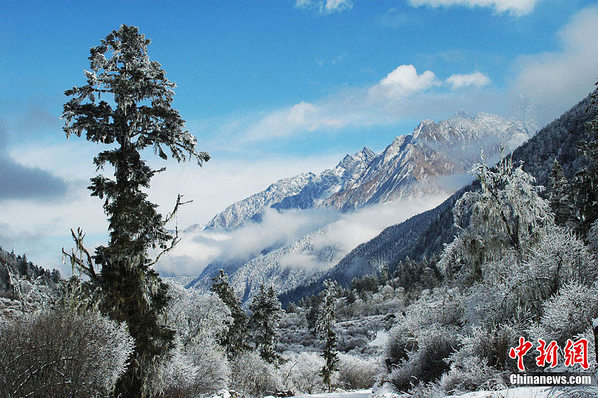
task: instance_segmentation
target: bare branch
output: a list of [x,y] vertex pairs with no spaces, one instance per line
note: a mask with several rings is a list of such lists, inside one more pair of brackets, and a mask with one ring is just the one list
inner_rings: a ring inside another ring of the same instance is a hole
[[73,275],[75,272],[75,268],[93,280],[97,282],[97,275],[95,271],[92,257],[89,251],[84,247],[83,240],[85,235],[79,227],[76,232],[71,228],[71,234],[75,244],[75,248],[71,249],[71,253],[66,252],[64,248],[62,249],[63,259],[68,258],[73,268]]
[[172,220],[172,219],[176,214],[177,213],[180,206],[190,203],[192,203],[192,200],[188,201],[182,201],[183,195],[179,194],[178,193],[176,202],[174,208],[171,213],[169,213],[166,217],[164,221],[164,225],[165,224]]

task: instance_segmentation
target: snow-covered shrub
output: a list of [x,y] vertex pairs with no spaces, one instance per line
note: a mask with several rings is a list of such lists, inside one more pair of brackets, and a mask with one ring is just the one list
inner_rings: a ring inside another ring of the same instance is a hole
[[261,397],[267,395],[272,395],[283,388],[282,380],[275,367],[265,361],[255,352],[246,352],[231,361],[231,388],[238,390],[251,397]]
[[230,368],[224,350],[213,340],[206,339],[202,344],[198,344],[185,348],[179,341],[169,355],[162,359],[153,374],[154,376],[152,382],[154,392],[163,392],[166,397],[177,397],[177,398],[202,396],[211,394],[227,386],[230,379]]
[[503,325],[497,328],[489,329],[475,327],[469,335],[461,339],[461,348],[449,357],[450,369],[447,373],[443,375],[439,383],[447,393],[453,393],[486,389],[495,390],[505,387],[505,374],[514,372],[515,362],[508,358],[508,349],[515,345],[519,334],[512,327]]
[[486,361],[476,356],[471,356],[464,358],[458,362],[453,363],[450,370],[441,377],[440,384],[444,391],[451,394],[482,389],[487,390],[498,390],[506,387],[501,372],[494,368],[488,365]]
[[562,285],[569,280],[575,280],[590,286],[598,277],[598,262],[589,248],[571,230],[553,225],[547,229],[541,240],[533,248],[526,266],[537,279],[544,278],[543,284],[552,288],[552,294]]
[[417,342],[414,334],[401,320],[389,331],[389,338],[387,342],[385,356],[385,364],[389,372],[395,367],[408,358],[409,352],[414,351],[417,347]]
[[339,354],[338,375],[338,383],[341,388],[353,390],[369,388],[373,386],[380,373],[381,369],[378,363],[375,359],[364,359],[356,356],[344,354]]
[[403,313],[397,316],[394,327],[390,330],[386,350],[385,363],[388,371],[390,371],[408,358],[412,352],[416,351],[420,345],[419,337],[425,336],[422,331],[446,326],[450,328],[460,325],[464,310],[463,305],[463,295],[456,289],[440,289],[424,290],[418,300],[407,307]]
[[193,289],[187,289],[175,283],[169,283],[169,294],[171,298],[166,313],[166,318],[165,323],[174,328],[184,344],[191,342],[195,339],[208,337],[216,339],[227,331],[227,326],[232,320],[230,315],[230,311],[224,302],[215,294],[211,292],[207,293],[201,293]]
[[486,363],[500,370],[508,370],[514,372],[516,369],[516,364],[508,355],[510,348],[516,346],[518,339],[524,332],[510,325],[500,325],[500,326],[489,328],[475,327],[470,334],[462,339],[462,348],[450,359],[454,363],[461,363],[468,360],[467,357],[474,356],[481,359]]
[[156,391],[166,390],[170,394],[177,393],[179,397],[188,396],[193,397],[213,393],[222,388],[227,387],[231,375],[230,367],[223,348],[217,342],[217,338],[227,331],[227,324],[230,320],[230,312],[225,304],[213,293],[200,293],[194,290],[186,289],[179,285],[172,283],[168,285],[171,298],[167,311],[165,323],[174,328],[176,332],[177,345],[171,354],[162,360],[156,370],[156,380],[163,380],[161,388],[156,387]]
[[66,310],[58,310],[39,313],[0,326],[0,397],[22,397],[26,396],[55,397],[67,396],[72,397],[96,397],[109,396],[119,376],[125,371],[127,362],[133,350],[133,340],[124,326],[96,313],[79,314]]
[[423,383],[416,385],[411,389],[410,389],[408,393],[408,397],[413,398],[446,398],[443,389],[436,383]]
[[598,277],[598,265],[595,257],[582,241],[566,228],[550,225],[544,228],[544,233],[532,248],[530,246],[525,260],[518,260],[516,253],[512,251],[505,253],[503,258],[486,262],[482,265],[483,279],[474,284],[469,289],[464,320],[469,324],[495,325],[507,322],[537,318],[542,314],[543,301],[554,295],[567,281],[577,281],[588,286]]
[[459,348],[461,337],[457,332],[456,328],[451,326],[442,326],[438,324],[433,324],[424,329],[418,331],[415,335],[417,346],[416,350],[408,352],[408,359],[399,363],[392,371],[389,376],[390,380],[398,391],[407,391],[413,386],[419,383],[425,383],[437,380],[450,368],[446,359]]
[[180,342],[176,342],[175,348],[169,351],[167,355],[161,357],[154,363],[150,373],[152,376],[149,381],[147,389],[150,395],[155,395],[164,394],[165,397],[174,397],[181,398],[193,396],[193,383],[196,376],[201,373],[200,369],[194,365],[190,357],[186,356],[183,351]]
[[286,361],[280,370],[282,377],[283,384],[285,389],[293,391],[297,393],[306,393],[310,394],[324,391],[326,387],[323,382],[320,371],[324,365],[324,361],[320,354],[313,352],[303,352],[299,354],[294,354],[284,357]]
[[187,354],[194,364],[199,370],[193,381],[193,390],[195,394],[206,394],[226,387],[229,383],[231,372],[229,364],[224,350],[219,346],[215,340],[206,339],[202,344],[197,344],[187,350]]
[[366,337],[362,335],[355,336],[348,335],[344,336],[340,336],[338,342],[337,347],[340,352],[348,352],[357,348],[366,346],[369,341],[370,340]]
[[598,283],[590,287],[582,285],[578,282],[572,281],[563,286],[556,295],[545,301],[543,305],[543,314],[539,323],[531,328],[530,335],[535,339],[541,338],[546,341],[555,340],[560,344],[564,344],[566,340],[584,332],[591,324],[592,319],[598,317]]

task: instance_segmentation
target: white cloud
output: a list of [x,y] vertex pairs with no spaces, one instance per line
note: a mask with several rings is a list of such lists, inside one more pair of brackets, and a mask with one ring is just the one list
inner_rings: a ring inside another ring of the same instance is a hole
[[598,35],[598,7],[590,6],[577,13],[559,32],[561,47],[560,51],[520,57],[517,63],[518,73],[513,90],[524,95],[532,98],[540,114],[540,119],[544,122],[551,120],[573,105],[593,90],[593,85],[598,75],[598,41],[594,40]]
[[416,68],[412,65],[400,65],[390,73],[376,85],[370,89],[370,94],[376,96],[380,95],[397,98],[407,97],[426,90],[439,83],[434,73],[428,70],[418,75]]
[[446,7],[457,6],[462,6],[471,8],[480,7],[492,8],[499,13],[503,13],[507,12],[515,16],[520,16],[528,14],[532,11],[539,0],[409,0],[409,3],[413,6]]
[[439,111],[447,115],[461,109],[467,109],[472,112],[497,110],[484,106],[496,103],[496,97],[489,101],[487,93],[477,93],[465,96],[450,92],[445,84],[431,71],[427,70],[421,73],[412,65],[400,65],[379,81],[369,87],[344,89],[334,94],[312,102],[301,102],[286,108],[279,109],[242,124],[246,127],[242,130],[237,127],[236,133],[244,137],[244,141],[263,141],[287,137],[307,132],[338,130],[347,127],[364,127],[395,124],[405,118],[428,118]]
[[322,14],[330,14],[336,12],[340,12],[351,9],[353,6],[352,0],[296,0],[295,5],[296,8],[305,9],[312,9]]
[[332,209],[289,210],[282,212],[267,208],[264,212],[260,223],[250,222],[231,232],[225,232],[201,231],[184,234],[176,250],[161,260],[157,267],[162,272],[197,275],[211,262],[216,260],[222,262],[245,263],[267,248],[275,248],[289,245],[307,234],[314,231],[339,218],[340,213]]
[[464,87],[475,86],[479,87],[488,85],[490,82],[489,76],[477,71],[469,74],[454,74],[445,80],[453,89],[458,89]]
[[332,12],[341,11],[351,9],[353,5],[351,0],[326,0],[325,9],[328,13]]
[[334,115],[333,113],[328,112],[323,104],[316,105],[303,101],[288,108],[272,112],[251,125],[247,131],[245,136],[251,140],[257,140],[289,136],[302,131],[312,131],[322,129],[337,129],[347,126],[347,121]]

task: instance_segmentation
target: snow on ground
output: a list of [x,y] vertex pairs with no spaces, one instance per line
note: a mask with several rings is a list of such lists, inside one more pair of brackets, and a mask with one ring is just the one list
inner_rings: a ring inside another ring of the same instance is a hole
[[547,387],[520,387],[516,388],[511,388],[506,390],[496,391],[479,391],[468,393],[461,395],[448,396],[447,398],[539,398],[558,397],[552,392],[551,394],[551,389]]
[[[445,398],[557,398],[562,394],[548,387],[518,387],[497,391],[480,391],[472,392],[460,395],[454,395],[448,396]],[[305,395],[297,395],[293,398],[368,398],[372,397],[372,390],[361,390],[357,391],[342,391],[330,393],[324,393]],[[387,393],[379,394],[383,391],[379,391],[375,397],[388,398],[402,398],[407,396],[405,394]],[[589,387],[592,389],[588,392],[594,393],[598,398],[598,387]]]
[[304,395],[296,395],[295,398],[369,398],[372,394],[372,389],[367,390],[349,391],[343,391],[328,393],[324,393]]

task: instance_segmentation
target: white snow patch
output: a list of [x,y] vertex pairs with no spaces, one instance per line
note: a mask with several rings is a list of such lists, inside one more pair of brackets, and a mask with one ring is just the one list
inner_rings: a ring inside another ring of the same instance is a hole
[[295,398],[369,398],[372,394],[372,389],[367,390],[347,391],[337,391],[330,393],[307,394],[303,395],[296,395]]
[[389,337],[389,333],[383,330],[377,330],[375,339],[371,341],[368,345],[376,347],[382,347],[386,345],[388,341]]

